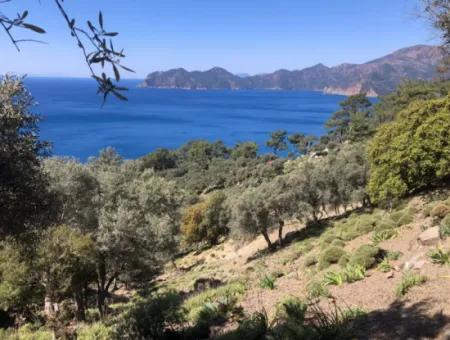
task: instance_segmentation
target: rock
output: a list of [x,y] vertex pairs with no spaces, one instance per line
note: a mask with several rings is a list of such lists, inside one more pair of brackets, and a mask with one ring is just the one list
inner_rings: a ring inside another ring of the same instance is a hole
[[440,240],[439,226],[435,226],[427,229],[424,231],[419,235],[418,240],[421,245],[433,245],[437,244]]
[[389,271],[391,272],[386,273],[386,278],[389,279],[393,278],[394,276],[394,271]]

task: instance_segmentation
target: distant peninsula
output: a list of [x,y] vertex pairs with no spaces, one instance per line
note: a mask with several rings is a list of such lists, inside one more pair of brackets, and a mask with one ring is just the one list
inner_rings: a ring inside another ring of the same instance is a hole
[[364,91],[370,96],[377,96],[386,94],[394,90],[397,85],[404,79],[415,79],[430,80],[436,77],[438,64],[443,59],[443,54],[439,46],[417,45],[398,50],[391,54],[362,64],[352,64],[346,63],[331,67],[320,64],[300,70],[292,71],[281,69],[272,73],[249,76],[241,74],[236,75],[220,67],[215,67],[207,71],[194,71],[190,72],[182,68],[150,73],[141,85],[142,87],[199,90],[226,89],[234,90],[247,89],[296,90],[315,90],[330,94],[352,95]]

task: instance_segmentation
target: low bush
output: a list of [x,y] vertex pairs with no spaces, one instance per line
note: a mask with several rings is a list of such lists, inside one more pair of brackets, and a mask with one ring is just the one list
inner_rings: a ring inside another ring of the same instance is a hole
[[339,259],[345,254],[345,251],[340,247],[335,246],[331,246],[327,248],[319,255],[318,268],[320,270],[327,268],[330,264],[337,263],[338,263]]
[[306,309],[307,311],[307,305],[298,298],[293,296],[289,296],[284,298],[279,302],[277,303],[275,315],[275,319],[278,321],[287,322],[294,321],[298,323],[303,323],[305,319]]
[[341,285],[346,282],[346,278],[344,273],[340,272],[336,272],[330,271],[331,272],[327,272],[324,276],[324,284],[327,285]]
[[398,297],[402,297],[407,294],[407,293],[412,287],[416,286],[421,285],[426,282],[426,277],[417,273],[415,273],[411,271],[408,271],[404,273],[400,282],[396,287],[395,292]]
[[307,289],[308,297],[313,299],[323,297],[328,297],[329,293],[328,289],[324,283],[319,281],[312,281],[307,285]]
[[114,333],[112,329],[101,322],[97,322],[92,324],[87,325],[83,325],[77,329],[76,334],[77,332],[77,340],[93,340],[91,339],[100,340],[109,340],[113,338]]
[[390,264],[389,259],[390,258],[386,257],[378,264],[377,268],[378,270],[385,273],[390,272],[393,268]]
[[146,299],[141,298],[137,300],[135,304],[120,316],[114,334],[114,339],[164,339],[168,330],[172,329],[183,321],[184,317],[184,310],[181,304],[182,303],[181,296],[175,292],[166,292],[159,294],[153,294]]
[[387,229],[383,230],[377,231],[372,235],[372,241],[374,244],[378,244],[383,241],[393,238],[394,238],[398,236],[398,231],[393,229]]
[[343,240],[339,239],[335,239],[331,242],[331,246],[340,247],[342,248],[345,247],[345,242]]
[[6,329],[4,330],[0,329],[0,339],[9,340],[50,340],[54,339],[54,335],[52,331],[36,326],[32,324],[26,324],[16,329],[18,330]]
[[390,214],[389,218],[393,221],[395,222],[396,227],[399,227],[413,222],[413,214],[414,214],[413,210],[409,208],[405,208],[405,209],[397,211],[394,212]]
[[261,279],[260,283],[260,287],[264,289],[274,290],[273,289],[275,288],[275,280],[273,277],[266,275]]
[[377,261],[378,257],[380,253],[380,249],[378,247],[371,245],[362,245],[352,254],[349,260],[349,265],[360,265],[367,269],[373,267]]
[[447,216],[450,212],[450,206],[443,203],[438,203],[431,211],[430,216],[436,219],[442,219]]
[[226,306],[228,310],[232,309],[240,297],[245,293],[246,289],[245,285],[240,282],[235,282],[213,289],[207,290],[184,301],[182,306],[186,311],[188,320],[193,321],[198,320],[198,315],[202,310],[207,303],[217,303]]
[[316,256],[314,255],[310,255],[306,257],[304,261],[305,266],[308,267],[312,266],[316,264],[317,264],[318,260]]
[[399,259],[403,254],[402,252],[398,251],[387,251],[386,254],[386,258],[391,261],[394,261]]
[[340,267],[345,268],[347,265],[350,259],[350,256],[347,254],[344,255],[339,259],[338,264]]
[[450,236],[450,214],[443,218],[439,227],[441,236],[442,237],[444,238]]
[[446,251],[441,247],[438,247],[429,251],[428,255],[433,263],[442,265],[450,263],[450,252]]
[[346,266],[343,275],[344,273],[345,281],[350,283],[362,280],[366,277],[366,269],[364,266],[356,264],[350,265],[350,264]]

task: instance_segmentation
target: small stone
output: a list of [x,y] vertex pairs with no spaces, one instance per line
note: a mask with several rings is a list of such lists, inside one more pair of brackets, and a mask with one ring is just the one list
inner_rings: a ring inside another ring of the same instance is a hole
[[420,234],[418,238],[419,243],[422,245],[433,245],[437,244],[440,240],[439,226],[435,226],[427,229]]
[[389,279],[393,278],[394,276],[394,271],[389,271],[391,272],[386,273],[386,278]]

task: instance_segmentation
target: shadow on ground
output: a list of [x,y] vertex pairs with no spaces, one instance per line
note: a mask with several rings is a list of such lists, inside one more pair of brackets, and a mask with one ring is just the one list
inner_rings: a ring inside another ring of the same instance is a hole
[[[450,318],[441,312],[430,315],[429,311],[433,304],[433,301],[427,300],[408,305],[406,301],[396,301],[390,305],[387,309],[374,311],[359,319],[352,321],[353,324],[351,328],[356,332],[354,334],[357,339],[412,339],[435,338],[450,339]],[[447,335],[444,334],[447,329]]]

